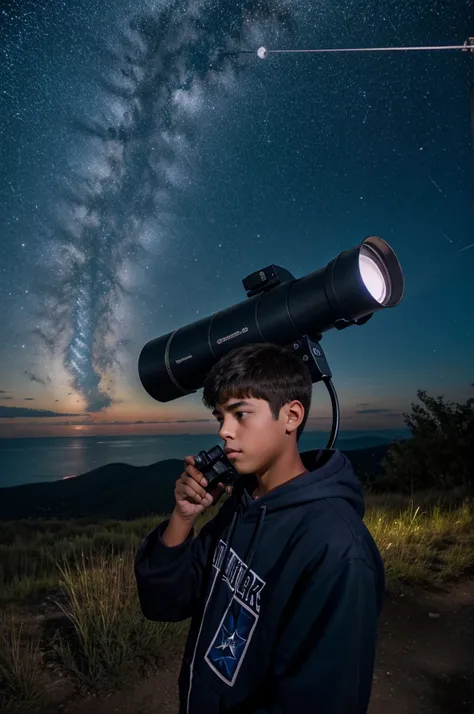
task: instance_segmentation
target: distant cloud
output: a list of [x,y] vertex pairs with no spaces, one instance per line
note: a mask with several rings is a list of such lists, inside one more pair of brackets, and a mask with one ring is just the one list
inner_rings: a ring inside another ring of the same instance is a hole
[[52,417],[63,417],[67,416],[72,417],[77,417],[77,414],[61,413],[48,410],[35,409],[24,407],[7,407],[0,406],[0,418],[19,418],[28,417],[32,418],[45,417],[51,418]]
[[206,419],[202,419],[176,420],[171,419],[153,420],[122,421],[112,421],[102,422],[104,421],[96,422],[92,421],[83,423],[87,424],[87,423],[96,425],[135,425],[158,424],[170,424],[193,423],[208,423],[215,422],[215,419]]
[[14,398],[11,396],[6,396],[4,397],[0,397],[0,399],[5,400],[11,400]]
[[47,377],[46,381],[25,369],[24,373],[30,380],[30,381],[38,383],[43,385],[46,386],[46,382],[51,383],[51,378]]
[[34,398],[24,398],[24,401],[33,401],[36,399]]
[[[139,425],[162,424],[201,423],[216,423],[215,419],[211,418],[212,419],[205,419],[175,420],[171,419],[153,420],[143,420],[129,421],[125,420],[103,421],[84,420],[71,422],[72,421],[64,422],[59,422],[56,424],[65,424],[81,426],[128,426]],[[79,415],[57,414],[54,416],[87,416],[83,414]]]
[[368,409],[364,409],[356,410],[358,414],[373,414],[388,413],[393,411],[394,410],[383,408],[370,408]]
[[[238,80],[245,71],[252,78],[257,61],[241,51],[254,46],[258,39],[276,37],[283,44],[298,36],[296,10],[287,0],[232,3],[220,15],[217,36],[215,4],[192,0],[184,13],[180,3],[145,3],[142,11],[137,3],[130,3],[134,14],[129,20],[129,27],[114,35],[115,47],[97,46],[97,73],[93,81],[95,94],[85,113],[69,117],[77,138],[72,149],[75,159],[55,185],[54,216],[43,226],[44,254],[35,268],[33,286],[38,298],[37,319],[43,324],[32,331],[52,353],[62,349],[61,359],[75,389],[91,412],[101,412],[113,402],[103,379],[123,367],[120,361],[124,353],[137,354],[137,346],[123,334],[135,317],[134,313],[121,317],[124,307],[135,310],[139,300],[148,310],[155,309],[156,296],[150,281],[145,279],[146,262],[159,260],[161,242],[180,229],[181,213],[178,200],[191,200],[204,175],[197,136],[213,120],[215,104],[230,117],[229,98],[239,101],[244,85]],[[69,335],[64,345],[63,334]]]

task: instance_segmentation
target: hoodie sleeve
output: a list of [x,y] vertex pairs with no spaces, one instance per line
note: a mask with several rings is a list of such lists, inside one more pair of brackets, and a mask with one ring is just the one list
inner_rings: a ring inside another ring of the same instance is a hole
[[222,526],[224,516],[222,511],[227,510],[225,502],[215,517],[201,528],[196,537],[194,527],[188,537],[182,544],[170,547],[163,544],[162,537],[170,519],[161,523],[148,535],[139,548],[135,557],[134,569],[141,609],[146,619],[167,622],[175,622],[187,619],[193,615],[195,606],[201,594],[206,566],[212,556],[215,540]]
[[352,559],[341,564],[335,574],[322,582],[320,574],[313,574],[291,612],[278,641],[274,658],[272,699],[267,706],[257,710],[254,714],[308,714],[365,714],[370,699],[377,633],[377,604],[374,572],[363,559]]

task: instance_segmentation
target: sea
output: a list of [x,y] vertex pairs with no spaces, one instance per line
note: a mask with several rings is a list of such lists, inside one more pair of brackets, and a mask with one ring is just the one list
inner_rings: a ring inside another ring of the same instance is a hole
[[[143,466],[167,459],[184,460],[185,456],[192,455],[222,443],[215,434],[182,434],[178,435],[150,435],[129,437],[119,436],[92,436],[0,439],[0,488],[11,486],[57,480],[73,477],[110,463],[125,463],[137,466]],[[355,431],[340,431],[335,447],[343,450],[364,449],[405,438],[410,434],[405,430],[393,429],[369,432]],[[300,451],[325,447],[328,437],[328,432],[308,431],[303,434],[299,443]]]

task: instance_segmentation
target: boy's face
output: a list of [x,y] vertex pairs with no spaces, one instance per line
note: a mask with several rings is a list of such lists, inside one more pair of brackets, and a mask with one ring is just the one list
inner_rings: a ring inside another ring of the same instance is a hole
[[274,419],[267,400],[250,397],[240,398],[231,398],[223,405],[217,405],[213,414],[220,423],[219,436],[225,443],[223,448],[236,450],[226,454],[236,470],[242,474],[260,473],[275,464],[288,448],[294,448],[294,439],[290,438],[293,433],[295,438],[297,429],[304,415],[304,409],[300,402],[296,400],[285,405],[281,408],[278,420]]

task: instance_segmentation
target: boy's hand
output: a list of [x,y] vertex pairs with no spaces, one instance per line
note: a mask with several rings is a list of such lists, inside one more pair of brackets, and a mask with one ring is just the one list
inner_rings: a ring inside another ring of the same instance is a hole
[[185,469],[176,482],[174,493],[176,501],[175,512],[182,520],[194,520],[202,513],[217,502],[225,492],[231,493],[233,487],[229,486],[225,487],[222,483],[219,483],[216,489],[209,493],[205,489],[208,483],[205,477],[194,465],[195,461],[193,456],[187,456],[185,459]]

